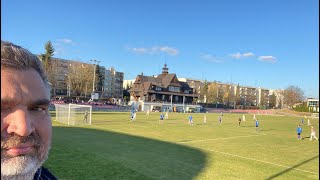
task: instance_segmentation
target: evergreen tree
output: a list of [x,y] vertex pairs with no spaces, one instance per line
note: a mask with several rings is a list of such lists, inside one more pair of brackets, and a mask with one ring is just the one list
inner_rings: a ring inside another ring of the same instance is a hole
[[274,92],[273,93],[273,94],[269,96],[269,108],[275,108],[276,106],[276,96]]
[[45,70],[49,76],[50,73],[52,72],[50,72],[52,68],[51,64],[52,66],[51,60],[54,54],[54,49],[52,44],[51,41],[48,41],[45,45],[45,53],[40,55],[40,58],[43,63]]
[[105,78],[104,73],[104,69],[102,68],[97,64],[96,67],[96,81],[97,85],[96,89],[98,92],[102,92],[103,90],[104,76]]
[[39,58],[42,62],[46,73],[48,78],[49,83],[50,81],[52,92],[53,90],[52,94],[54,97],[56,93],[57,83],[56,77],[57,75],[57,62],[52,60],[52,58],[54,54],[54,48],[50,40],[45,45],[45,53],[39,55]]

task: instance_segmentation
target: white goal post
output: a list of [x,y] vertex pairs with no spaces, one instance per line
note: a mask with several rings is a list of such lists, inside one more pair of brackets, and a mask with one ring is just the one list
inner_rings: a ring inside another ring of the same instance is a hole
[[56,117],[56,121],[69,125],[81,125],[85,124],[87,125],[91,125],[92,113],[92,106],[88,105],[68,104],[55,104]]

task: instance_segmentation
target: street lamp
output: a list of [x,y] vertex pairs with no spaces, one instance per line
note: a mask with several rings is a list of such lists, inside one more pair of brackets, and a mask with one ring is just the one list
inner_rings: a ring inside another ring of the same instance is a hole
[[95,74],[96,68],[96,64],[97,64],[101,61],[95,60],[89,60],[91,61],[95,64],[93,64],[94,66],[94,70],[93,74],[94,72],[93,81],[93,88],[92,92],[94,93],[95,89],[95,76],[96,72]]
[[216,109],[218,106],[218,102],[219,104],[218,99],[218,93],[219,87],[217,85],[217,96]]
[[[85,100],[86,102],[87,89],[87,81],[85,81]],[[83,72],[84,72],[85,68],[83,64],[81,64]],[[82,78],[82,74],[81,72],[81,76]]]
[[70,97],[70,96],[71,92],[70,94],[71,90],[71,86],[70,82],[71,84],[69,75],[66,74],[64,75],[68,77],[68,81],[67,92],[68,97]]

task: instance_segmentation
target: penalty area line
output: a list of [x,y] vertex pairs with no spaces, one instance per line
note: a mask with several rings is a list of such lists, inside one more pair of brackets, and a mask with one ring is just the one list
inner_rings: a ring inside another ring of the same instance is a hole
[[187,141],[179,142],[177,143],[191,143],[196,142],[211,141],[219,140],[230,139],[245,137],[249,137],[258,136],[266,135],[264,134],[258,134],[256,135],[239,136],[235,136],[231,137],[219,138],[206,139],[198,140]]
[[273,163],[265,161],[255,159],[243,156],[232,154],[224,152],[213,150],[196,147],[203,150],[204,150],[218,153],[231,156],[240,158],[254,161],[258,162],[272,165],[285,168],[299,171],[318,175],[319,173],[314,172],[301,169],[292,167],[293,166],[287,166]]

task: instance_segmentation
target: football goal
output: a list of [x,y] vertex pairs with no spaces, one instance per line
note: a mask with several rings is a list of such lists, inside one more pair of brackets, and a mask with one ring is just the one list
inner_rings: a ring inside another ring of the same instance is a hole
[[88,105],[68,104],[55,104],[56,117],[56,121],[66,124],[71,125],[91,125],[92,113],[92,106]]

